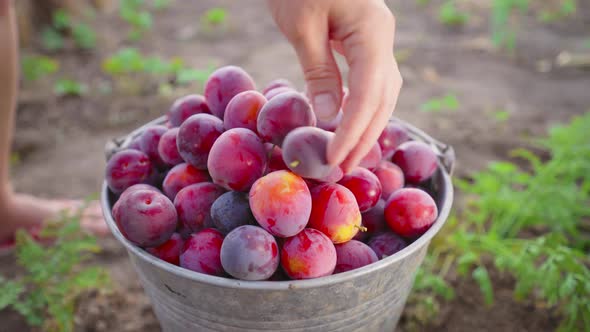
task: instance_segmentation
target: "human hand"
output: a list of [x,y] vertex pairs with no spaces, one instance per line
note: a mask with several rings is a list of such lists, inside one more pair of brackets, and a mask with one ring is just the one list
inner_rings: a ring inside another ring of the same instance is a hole
[[332,50],[339,52],[344,56],[350,69],[347,80],[349,93],[343,106],[343,117],[328,148],[327,155],[328,162],[333,165],[340,165],[345,172],[352,170],[369,151],[386,125],[396,105],[402,82],[402,78],[393,54],[393,45],[395,29],[395,19],[383,0],[267,0],[276,23],[295,49],[303,70],[310,98],[314,111],[319,119],[330,120],[336,116],[342,103],[343,95],[342,80]]

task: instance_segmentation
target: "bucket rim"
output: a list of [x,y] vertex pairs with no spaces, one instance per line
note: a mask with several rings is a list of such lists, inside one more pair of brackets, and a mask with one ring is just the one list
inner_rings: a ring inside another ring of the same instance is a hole
[[[398,121],[410,131],[412,135],[432,145],[439,154],[440,163],[437,171],[442,178],[443,187],[441,193],[442,205],[439,211],[437,218],[431,227],[421,236],[405,248],[390,256],[376,262],[354,270],[313,279],[281,281],[247,281],[214,276],[200,273],[183,268],[164,261],[154,256],[125,238],[119,230],[113,218],[110,204],[109,191],[106,181],[103,181],[101,192],[101,208],[108,227],[116,240],[122,244],[127,251],[144,262],[182,278],[192,281],[219,287],[246,290],[259,290],[276,291],[298,289],[304,289],[324,287],[349,281],[368,274],[375,273],[394,263],[399,262],[428,244],[445,224],[451,211],[454,192],[451,177],[452,167],[454,163],[454,154],[451,147],[444,145],[446,151],[441,151],[441,144],[420,130],[399,120]],[[145,127],[154,124],[161,123],[161,118],[149,123],[130,134],[125,141],[128,141]],[[447,154],[451,156],[451,160],[444,160]]]

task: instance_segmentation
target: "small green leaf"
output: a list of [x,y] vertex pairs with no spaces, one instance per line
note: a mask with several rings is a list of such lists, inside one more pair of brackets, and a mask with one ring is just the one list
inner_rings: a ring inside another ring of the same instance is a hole
[[142,56],[137,49],[133,48],[124,48],[119,51],[112,56],[104,60],[102,66],[103,70],[107,73],[111,75],[115,75],[133,73],[142,72],[144,69],[146,60]]
[[489,170],[502,175],[510,175],[514,174],[517,170],[518,169],[516,165],[512,163],[508,162],[491,162],[489,165]]
[[77,273],[72,279],[68,287],[79,290],[84,290],[102,287],[106,286],[108,282],[108,275],[103,268],[99,267],[93,267],[91,268],[87,268]]
[[55,83],[54,88],[54,93],[59,96],[81,96],[87,93],[88,89],[87,85],[82,83],[77,82],[69,79],[60,79]]
[[203,14],[202,18],[205,22],[206,23],[210,25],[218,25],[223,24],[226,20],[227,15],[227,11],[223,8],[212,8],[208,10]]
[[51,28],[47,28],[42,31],[41,36],[43,47],[50,51],[54,51],[62,49],[64,46],[64,40],[61,34],[55,30]]
[[65,29],[70,27],[71,21],[70,17],[67,12],[66,13],[63,9],[59,9],[53,13],[53,25],[56,29],[60,30]]
[[96,45],[96,35],[94,31],[88,25],[84,24],[78,24],[73,27],[72,32],[75,41],[78,46],[85,49],[93,49]]
[[153,5],[156,10],[161,10],[166,8],[169,7],[172,2],[171,0],[153,0]]
[[12,304],[17,302],[20,296],[25,290],[24,285],[19,281],[9,281],[5,280],[1,275],[0,278],[0,311]]
[[460,274],[464,275],[471,269],[472,265],[476,263],[479,259],[478,255],[475,252],[471,251],[463,254],[457,261],[457,270]]
[[469,17],[467,14],[460,11],[457,8],[454,0],[448,0],[439,8],[439,18],[440,22],[446,25],[454,26],[463,25],[468,21]]
[[140,28],[144,30],[151,28],[153,24],[152,16],[150,12],[144,11],[143,11],[139,13],[138,14],[133,22],[133,24]]
[[439,112],[445,110],[452,111],[456,111],[459,107],[459,101],[454,94],[448,94],[442,97],[430,99],[430,100],[424,103],[420,106],[420,110],[424,112]]
[[494,112],[494,118],[499,122],[503,122],[507,121],[510,117],[510,112],[509,112],[505,110],[501,110]]
[[25,56],[21,61],[21,65],[24,78],[28,81],[34,81],[40,79],[41,77],[50,75],[58,71],[59,65],[57,61],[51,58],[44,56]]
[[488,306],[493,304],[494,299],[493,294],[493,287],[486,268],[483,266],[479,266],[473,271],[472,276],[478,283],[481,291],[484,296],[485,302]]
[[191,82],[195,82],[204,83],[208,78],[210,74],[208,71],[199,70],[187,68],[177,72],[177,82],[180,84],[186,84]]
[[170,64],[158,57],[153,57],[146,59],[144,62],[144,67],[146,71],[155,75],[167,75],[171,73],[171,68]]

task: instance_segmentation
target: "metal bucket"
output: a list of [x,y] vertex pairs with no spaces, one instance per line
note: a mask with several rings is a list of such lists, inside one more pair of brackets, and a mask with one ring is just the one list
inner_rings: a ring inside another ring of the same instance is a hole
[[[430,144],[439,154],[440,166],[432,181],[431,192],[435,195],[440,214],[431,228],[417,240],[401,251],[375,263],[356,270],[316,279],[292,281],[242,281],[206,275],[187,270],[158,259],[126,240],[118,229],[111,214],[111,208],[117,198],[110,193],[105,181],[102,187],[102,209],[109,227],[115,238],[124,245],[144,288],[151,300],[156,315],[164,332],[203,331],[291,331],[391,332],[395,329],[414,281],[416,271],[422,262],[432,237],[438,233],[449,215],[453,198],[453,189],[450,175],[454,164],[454,153],[452,148],[435,140],[416,128],[400,121],[394,120],[405,126],[412,137]],[[164,118],[160,118],[138,129],[127,137],[109,142],[106,148],[107,159],[116,151],[126,146],[149,125],[164,123]]]

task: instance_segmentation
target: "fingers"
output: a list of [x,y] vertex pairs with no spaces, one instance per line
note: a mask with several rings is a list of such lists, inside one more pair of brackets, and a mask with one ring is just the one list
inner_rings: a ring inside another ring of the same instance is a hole
[[84,202],[79,200],[64,200],[55,202],[59,205],[59,210],[61,211],[65,210],[73,213],[77,212],[80,208],[84,208],[82,212],[80,223],[81,227],[84,231],[96,236],[103,236],[108,234],[109,230],[105,222],[102,212],[100,204],[98,201],[92,201],[86,206],[84,206]]
[[350,67],[348,79],[349,92],[346,103],[343,108],[343,118],[341,124],[335,132],[335,136],[328,147],[328,162],[333,165],[339,165],[348,157],[349,162],[344,167],[345,171],[355,166],[356,156],[348,156],[354,150],[358,151],[354,154],[367,153],[375,141],[367,140],[370,136],[363,136],[377,113],[384,112],[385,103],[384,88],[390,78],[390,73],[383,68],[391,68],[386,63],[385,56],[381,48],[382,39],[377,35],[369,32],[352,36],[352,40],[347,40],[343,43],[345,54]]
[[360,25],[342,41],[342,50],[350,68],[348,77],[349,95],[343,108],[344,114],[341,123],[328,147],[328,162],[333,165],[341,165],[344,171],[348,172],[357,165],[373,146],[387,123],[395,105],[401,84],[401,80],[393,54],[393,44],[394,26],[393,17],[389,12],[385,13],[380,11],[376,16]]
[[[384,78],[378,70],[378,60],[363,57],[358,59],[364,64],[351,66],[349,77],[349,92],[346,103],[343,108],[343,117],[340,125],[335,132],[335,136],[328,146],[327,157],[329,163],[333,165],[340,165],[343,161],[356,146],[364,146],[371,142],[361,142],[360,140],[366,129],[369,125],[375,113],[375,111],[381,103],[381,86]],[[346,173],[349,169],[343,168]]]
[[357,145],[349,154],[341,165],[345,171],[349,171],[356,167],[367,154],[376,142],[389,120],[395,107],[402,84],[401,76],[396,66],[390,71],[393,78],[393,80],[387,80],[386,86],[383,91],[383,104],[379,106],[378,110],[373,117],[368,127],[360,139]]
[[303,32],[295,39],[294,46],[302,67],[306,83],[306,89],[316,115],[319,119],[328,121],[334,118],[337,114],[341,104],[342,98],[342,83],[339,69],[333,55],[332,50],[328,36],[328,28],[324,21],[318,20],[313,22],[323,22],[314,28],[313,24],[308,24]]
[[109,230],[105,222],[100,205],[98,201],[92,201],[84,211],[82,215],[81,222],[81,227],[86,231],[96,236],[103,236],[109,234]]

